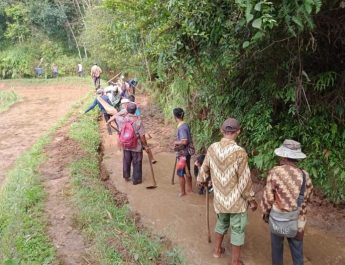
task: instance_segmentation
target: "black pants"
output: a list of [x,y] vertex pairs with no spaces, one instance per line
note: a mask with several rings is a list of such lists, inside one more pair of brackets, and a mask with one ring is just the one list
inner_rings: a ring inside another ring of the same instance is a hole
[[132,178],[133,184],[138,184],[142,182],[142,166],[143,152],[136,152],[125,150],[123,152],[123,177],[127,180],[130,178],[131,174],[131,166],[133,163],[133,171]]
[[100,88],[100,77],[93,77],[94,84],[96,89]]
[[[103,115],[106,123],[110,118],[112,116],[106,113],[103,113]],[[107,126],[107,130],[109,135],[112,135],[112,132],[110,124],[105,125]]]
[[[284,241],[284,237],[279,236],[271,233],[271,237],[272,259],[272,264],[275,265],[283,265],[283,257]],[[303,241],[301,241],[291,238],[287,238],[288,241],[293,262],[294,265],[302,265],[304,264],[303,251]]]

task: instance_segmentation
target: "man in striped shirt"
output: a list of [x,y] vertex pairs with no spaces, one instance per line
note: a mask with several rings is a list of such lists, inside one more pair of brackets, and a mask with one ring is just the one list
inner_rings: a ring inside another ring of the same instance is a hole
[[257,207],[252,186],[252,182],[248,165],[248,159],[246,151],[235,142],[236,138],[240,133],[240,123],[235,119],[229,118],[222,125],[221,130],[223,137],[220,142],[213,143],[208,149],[205,159],[197,179],[199,183],[205,182],[210,175],[214,190],[214,207],[217,214],[217,221],[215,231],[215,240],[214,257],[218,259],[225,250],[221,247],[224,236],[229,228],[231,227],[232,260],[231,265],[238,265],[243,264],[240,260],[240,250],[245,238],[245,229],[247,222],[247,210],[248,206],[254,211]]
[[[297,162],[301,159],[303,159],[307,156],[301,151],[301,146],[299,142],[292,140],[285,140],[282,146],[274,150],[274,153],[280,157],[280,165],[271,169],[268,175],[266,187],[265,187],[261,204],[261,207],[263,211],[263,220],[268,223],[270,211],[273,209],[278,212],[292,212],[299,208],[298,231],[296,238],[288,238],[290,250],[294,265],[303,265],[303,241],[304,229],[306,222],[306,204],[309,200],[312,193],[313,187],[311,180],[307,172],[301,169],[297,166]],[[283,248],[284,237],[271,233],[272,263],[274,265],[283,265]],[[305,178],[305,187],[302,188],[303,178]]]

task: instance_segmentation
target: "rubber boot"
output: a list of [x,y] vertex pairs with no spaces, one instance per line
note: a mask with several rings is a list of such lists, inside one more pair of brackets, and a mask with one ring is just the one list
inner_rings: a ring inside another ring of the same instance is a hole
[[241,246],[238,246],[232,245],[231,257],[232,261],[231,260],[231,265],[241,265],[240,258],[240,256]]
[[223,234],[218,234],[220,233],[215,232],[215,240],[214,251],[213,255],[215,258],[219,258],[223,252],[222,247],[222,243],[224,236]]

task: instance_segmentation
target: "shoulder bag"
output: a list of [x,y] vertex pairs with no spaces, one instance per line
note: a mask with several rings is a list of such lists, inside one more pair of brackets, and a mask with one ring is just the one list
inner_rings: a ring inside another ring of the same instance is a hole
[[300,209],[299,209],[304,201],[304,195],[306,187],[306,177],[304,172],[302,169],[303,179],[301,189],[299,195],[297,199],[297,208],[295,211],[287,212],[281,212],[277,211],[272,208],[269,216],[269,222],[270,230],[273,234],[289,238],[293,238],[297,235],[298,229],[298,220],[300,212]]

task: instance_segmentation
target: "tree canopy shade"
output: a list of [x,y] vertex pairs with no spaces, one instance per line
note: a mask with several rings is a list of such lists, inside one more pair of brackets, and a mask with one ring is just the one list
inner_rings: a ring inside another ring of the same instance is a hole
[[127,70],[141,76],[142,80],[149,81],[148,86],[157,96],[167,116],[171,116],[172,107],[180,106],[185,107],[199,150],[203,149],[219,137],[219,126],[227,116],[234,116],[241,120],[243,126],[242,143],[250,153],[252,165],[259,169],[263,175],[274,163],[273,151],[286,137],[301,141],[308,157],[303,163],[324,193],[335,202],[345,201],[345,182],[344,149],[345,145],[344,118],[345,109],[344,98],[345,66],[344,37],[344,1],[324,0],[304,0],[300,1],[278,0],[267,1],[241,0],[173,0],[167,1],[149,0],[128,1],[120,0],[105,0],[101,5],[87,13],[86,24],[95,28],[83,33],[85,43],[91,54],[97,54],[100,61],[112,68]]
[[261,0],[108,0],[99,1],[83,0],[61,0],[25,1],[5,0],[0,3],[0,44],[11,52],[0,52],[0,70],[3,77],[26,75],[25,71],[42,57],[51,62],[60,59],[60,63],[73,64],[77,62],[66,59],[66,55],[77,54],[79,58],[89,57],[101,64],[103,69],[123,70],[134,74],[142,80],[159,101],[167,117],[171,117],[171,110],[177,106],[185,108],[199,150],[203,150],[212,142],[219,138],[219,127],[226,117],[233,116],[241,121],[243,128],[241,143],[249,152],[251,165],[259,169],[262,178],[275,163],[273,151],[286,137],[300,141],[308,157],[303,163],[322,192],[335,202],[345,202],[345,129],[345,47],[345,1],[341,0]]
[[[98,1],[84,0],[44,0],[40,1],[30,0],[3,0],[0,4],[0,69],[2,78],[26,77],[34,76],[33,68],[38,65],[43,57],[43,66],[48,74],[50,72],[50,68],[53,63],[59,63],[60,74],[72,74],[75,70],[77,62],[88,59],[88,54],[83,43],[79,38],[80,34],[85,28],[84,17],[87,10],[93,7]],[[18,54],[24,54],[24,57],[15,56]],[[78,60],[75,54],[76,50],[79,58]]]

